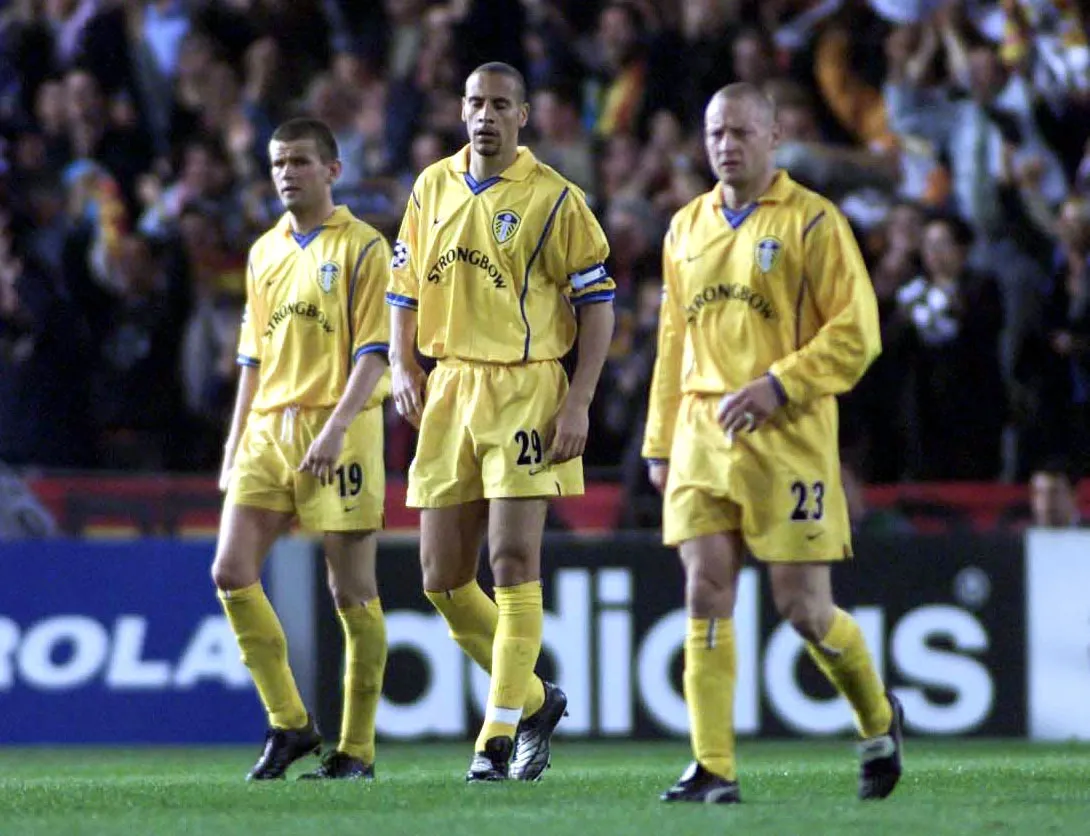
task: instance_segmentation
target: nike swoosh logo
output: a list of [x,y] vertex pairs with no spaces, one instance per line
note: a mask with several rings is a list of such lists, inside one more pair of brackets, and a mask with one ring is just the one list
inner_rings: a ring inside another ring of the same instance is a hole
[[692,262],[701,258],[706,254],[706,250],[696,255],[690,256],[686,256],[686,262]]
[[436,217],[433,222],[433,226],[438,226],[443,220],[444,219],[440,217]]
[[816,539],[821,536],[822,536],[823,532],[817,532],[815,533],[810,533],[806,534],[806,540],[812,540]]
[[345,513],[348,513],[358,509],[360,507],[358,504],[351,506],[345,506],[343,509]]
[[528,475],[533,476],[539,474],[548,470],[549,466],[547,465],[543,465],[538,467],[533,467],[528,470]]
[[270,287],[275,283],[275,279],[271,279],[266,281],[266,287]]

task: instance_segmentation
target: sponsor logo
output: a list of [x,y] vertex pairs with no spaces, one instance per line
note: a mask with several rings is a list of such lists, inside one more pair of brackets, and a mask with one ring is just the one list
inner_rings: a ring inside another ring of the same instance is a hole
[[[662,734],[687,735],[687,712],[678,675],[687,625],[687,614],[680,607],[637,629],[636,575],[630,568],[596,569],[561,569],[553,576],[554,603],[544,616],[543,649],[557,682],[568,692],[570,716],[557,728],[560,735],[630,736],[636,729],[639,709]],[[853,610],[883,677],[892,669],[901,685],[893,689],[905,706],[908,730],[925,734],[965,734],[982,727],[994,712],[996,687],[992,672],[978,657],[991,646],[987,629],[971,611],[957,605],[923,604],[892,620],[883,606],[860,606]],[[758,570],[746,568],[741,575],[734,619],[738,665],[734,718],[738,735],[762,733],[772,715],[789,730],[808,735],[834,735],[854,730],[849,705],[826,686],[813,687],[814,667],[803,661],[805,645],[788,623],[781,623],[763,637],[760,623],[761,603]],[[468,708],[480,717],[487,702],[489,679],[453,645],[441,616],[399,609],[386,615],[392,664],[406,664],[427,674],[412,679],[413,694],[384,695],[378,710],[378,732],[393,738],[462,736],[472,731]]]
[[330,334],[334,333],[334,328],[326,313],[313,303],[298,301],[291,303],[286,303],[277,307],[270,316],[269,323],[262,337],[269,339],[277,328],[283,323],[294,317],[300,317],[307,320],[314,320],[319,324],[325,333]]
[[733,283],[721,283],[707,286],[693,297],[686,309],[686,319],[689,324],[694,324],[699,314],[707,307],[728,302],[741,302],[758,314],[766,321],[774,321],[779,319],[778,313],[769,298],[758,292],[753,291],[749,286],[735,282]]
[[150,619],[140,615],[119,615],[111,625],[84,615],[57,615],[23,625],[0,615],[0,693],[22,687],[51,692],[74,690],[94,685],[103,685],[112,690],[137,691],[184,691],[206,683],[213,683],[232,690],[249,689],[251,685],[249,674],[240,659],[236,640],[225,617],[221,615],[207,615],[194,626],[177,658],[156,658],[145,648]]
[[508,286],[507,281],[498,264],[485,253],[478,249],[457,246],[450,248],[441,254],[437,260],[428,271],[427,282],[438,285],[441,281],[443,272],[459,262],[471,265],[486,274],[496,288],[504,288]]

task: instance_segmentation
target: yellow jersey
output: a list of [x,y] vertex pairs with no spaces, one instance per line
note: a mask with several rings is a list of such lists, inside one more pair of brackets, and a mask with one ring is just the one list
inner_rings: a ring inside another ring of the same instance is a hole
[[765,374],[771,374],[781,399],[790,405],[786,415],[804,417],[829,409],[835,421],[835,395],[850,390],[881,351],[876,297],[849,223],[832,202],[792,181],[780,170],[765,193],[747,207],[732,212],[724,204],[720,186],[694,199],[674,215],[665,241],[663,257],[664,282],[656,360],[642,455],[649,459],[669,459],[676,417],[683,393],[721,395],[735,391]]
[[[345,389],[353,363],[368,352],[389,352],[389,320],[382,297],[388,280],[390,249],[383,237],[371,226],[355,217],[341,205],[320,227],[303,236],[293,231],[287,214],[251,246],[247,276],[247,301],[240,332],[238,363],[259,368],[259,386],[251,409],[264,412],[291,406],[322,408],[335,406]],[[376,387],[367,405],[372,407],[390,392],[388,372]]]
[[421,353],[437,359],[452,358],[488,363],[511,364],[562,358],[572,347],[577,329],[575,306],[612,301],[616,286],[604,266],[609,247],[599,224],[587,206],[584,194],[550,167],[538,161],[528,149],[520,147],[515,161],[499,175],[478,183],[469,172],[469,147],[424,169],[414,186],[394,249],[387,304],[418,311],[417,340]]

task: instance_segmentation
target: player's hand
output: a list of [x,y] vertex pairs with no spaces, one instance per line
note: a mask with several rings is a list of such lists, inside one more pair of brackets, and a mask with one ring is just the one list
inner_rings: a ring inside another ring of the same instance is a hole
[[560,463],[580,456],[584,451],[589,429],[589,407],[565,398],[556,416],[553,426],[551,436],[546,442],[547,449],[546,460],[550,463]]
[[771,376],[765,375],[748,384],[735,393],[729,393],[720,400],[717,412],[718,423],[728,435],[743,431],[755,432],[780,406],[780,400]]
[[299,467],[299,472],[308,472],[315,476],[323,487],[334,482],[334,470],[342,452],[347,428],[327,422],[310,446]]
[[391,368],[392,380],[392,396],[396,411],[415,428],[419,428],[424,406],[424,394],[427,375],[413,357],[394,363]]
[[650,462],[648,465],[648,477],[650,482],[660,493],[664,493],[665,488],[668,476],[669,466],[668,462]]

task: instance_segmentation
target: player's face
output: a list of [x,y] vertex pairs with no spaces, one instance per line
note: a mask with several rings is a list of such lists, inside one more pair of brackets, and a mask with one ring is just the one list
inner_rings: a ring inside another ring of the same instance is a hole
[[772,115],[757,102],[748,98],[726,99],[716,95],[709,104],[705,114],[705,146],[711,168],[722,183],[732,188],[743,188],[759,180],[770,172],[772,165],[772,153],[778,143],[779,132]]
[[964,249],[958,244],[950,227],[941,221],[934,221],[925,228],[922,249],[923,262],[927,271],[933,276],[956,277],[960,275],[965,259]]
[[529,109],[528,105],[520,100],[519,87],[515,80],[503,74],[485,72],[471,75],[467,81],[465,94],[462,104],[462,118],[466,125],[473,152],[485,157],[498,156],[517,146],[519,130],[526,125]]
[[330,190],[340,171],[340,161],[322,162],[315,140],[309,138],[285,142],[271,141],[269,147],[271,175],[279,197],[285,208],[290,211],[303,211],[320,205],[326,200]]

